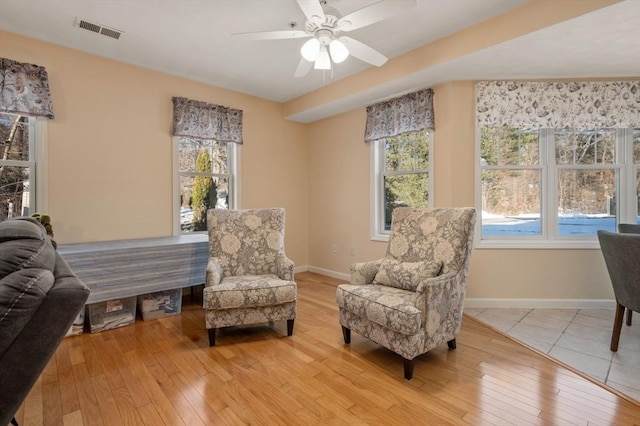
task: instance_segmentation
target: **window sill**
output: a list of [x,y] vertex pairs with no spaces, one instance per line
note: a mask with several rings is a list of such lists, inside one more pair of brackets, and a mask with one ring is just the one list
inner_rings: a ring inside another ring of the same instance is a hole
[[535,241],[513,240],[481,240],[475,244],[475,249],[520,249],[524,250],[535,249],[569,249],[573,250],[580,249],[586,249],[591,250],[595,249],[600,250],[599,240],[595,239],[583,240],[545,240]]
[[389,240],[389,234],[377,234],[370,237],[371,241],[388,242]]

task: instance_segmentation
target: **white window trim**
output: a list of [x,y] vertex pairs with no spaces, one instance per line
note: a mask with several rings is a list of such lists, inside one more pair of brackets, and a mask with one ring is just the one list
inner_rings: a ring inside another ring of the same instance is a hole
[[[634,164],[634,152],[633,129],[624,129],[625,147],[624,151],[621,150],[620,155],[625,156],[620,159],[626,166],[624,175],[621,174],[619,183],[626,193],[631,194],[636,187],[636,177],[640,169],[640,164]],[[620,223],[636,223],[637,218],[640,214],[637,210],[637,202],[635,198],[624,197],[619,202],[618,206],[620,213]]]
[[[175,206],[179,205],[180,201],[180,174],[178,169],[179,161],[179,136],[172,136],[172,166],[173,170],[172,179],[172,202],[171,206],[172,212],[172,236],[178,236],[182,235],[180,227],[180,215]],[[227,147],[229,175],[229,183],[231,190],[229,196],[229,209],[239,208],[239,188],[238,163],[239,153],[238,144],[234,143],[228,143]]]
[[[384,140],[369,141],[370,149],[370,197],[371,201],[370,208],[370,240],[373,241],[389,242],[390,231],[386,231],[382,224],[384,216],[383,195],[383,179],[382,168],[384,164],[384,152],[383,148],[385,144]],[[428,176],[428,186],[429,196],[427,206],[433,208],[434,190],[433,160],[434,156],[433,146],[434,132],[428,129],[427,133],[428,139],[429,161],[429,166],[427,170]]]
[[[34,124],[30,119],[30,127],[32,124],[35,131],[35,194],[35,212],[48,212],[48,119],[43,117],[37,117]],[[30,128],[30,135],[33,134]]]
[[[596,236],[562,236],[547,231],[557,228],[557,212],[554,213],[555,203],[548,203],[548,197],[542,198],[540,208],[543,213],[541,218],[542,236],[532,236],[526,239],[516,236],[504,236],[497,238],[483,239],[481,211],[482,205],[482,167],[480,163],[480,155],[481,129],[476,127],[475,164],[476,195],[475,204],[479,210],[478,225],[475,230],[475,247],[479,248],[494,249],[600,249],[599,241]],[[555,165],[555,150],[549,150],[550,143],[542,143],[539,148],[540,156],[540,166],[526,166],[527,169],[542,168],[541,184],[546,195],[550,188],[555,188],[557,180],[556,172],[560,169],[615,169],[623,172],[617,173],[618,180],[617,185],[619,194],[627,194],[629,188],[635,188],[635,173],[640,169],[640,165],[633,165],[633,145],[631,129],[618,129],[616,136],[616,164],[599,166],[583,165],[571,165],[563,166]],[[636,218],[635,208],[626,195],[622,196],[618,201],[618,223],[636,223]],[[542,129],[542,135],[548,135],[548,129]],[[499,169],[509,169],[507,165]]]
[[48,214],[48,152],[48,119],[43,117],[29,117],[28,121],[29,135],[29,160],[6,160],[2,163],[8,166],[28,167],[30,171],[29,204],[29,214],[31,215],[35,213]]
[[370,197],[371,201],[370,208],[370,237],[372,241],[389,241],[389,234],[384,232],[380,232],[380,227],[379,225],[382,221],[383,214],[381,206],[382,202],[380,187],[381,185],[380,169],[382,160],[381,159],[380,148],[383,142],[378,140],[370,142]]

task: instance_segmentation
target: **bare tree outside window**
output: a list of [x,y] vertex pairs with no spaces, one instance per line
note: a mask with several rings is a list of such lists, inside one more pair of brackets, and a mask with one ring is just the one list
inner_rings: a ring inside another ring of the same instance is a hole
[[[481,189],[483,236],[538,236],[548,233],[548,237],[559,236],[594,236],[598,228],[614,231],[620,214],[618,200],[631,194],[620,194],[619,182],[631,165],[621,153],[629,148],[627,135],[633,132],[634,153],[639,151],[640,137],[638,130],[610,129],[522,129],[512,128],[494,129],[482,128],[480,137]],[[635,165],[638,175],[634,192],[640,192],[640,166]]]
[[0,221],[10,218],[30,214],[30,180],[34,164],[30,150],[29,117],[22,116],[14,114],[0,113]]

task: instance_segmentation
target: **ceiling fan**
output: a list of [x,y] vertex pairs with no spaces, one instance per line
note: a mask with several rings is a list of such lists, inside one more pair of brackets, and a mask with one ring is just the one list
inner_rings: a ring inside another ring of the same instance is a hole
[[[267,40],[305,38],[310,38],[301,48],[302,57],[295,72],[295,77],[304,77],[311,69],[330,70],[333,63],[341,63],[350,55],[360,60],[376,66],[382,66],[387,60],[384,55],[356,39],[341,34],[361,28],[383,20],[410,7],[415,6],[417,0],[382,0],[342,17],[338,11],[327,5],[327,0],[296,0],[306,18],[304,30],[287,30],[241,33],[232,34],[234,37],[250,40]],[[296,23],[291,23],[292,29]]]

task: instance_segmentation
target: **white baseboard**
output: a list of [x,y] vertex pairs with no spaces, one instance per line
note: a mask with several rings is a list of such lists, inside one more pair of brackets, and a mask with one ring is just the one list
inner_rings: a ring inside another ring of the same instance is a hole
[[518,299],[496,298],[466,298],[464,306],[468,308],[562,308],[585,309],[614,309],[616,305],[615,300],[610,299]]
[[350,274],[341,273],[321,268],[313,266],[308,266],[307,271],[324,275],[334,278],[338,279],[343,280],[346,282],[350,282]]
[[306,265],[302,266],[295,266],[294,269],[294,273],[300,273],[309,271],[309,267]]
[[[616,304],[614,299],[523,299],[501,298],[466,298],[464,306],[468,308],[554,308],[581,309],[615,309]],[[342,273],[318,267],[306,265],[307,266],[296,267],[294,272],[313,272],[349,282],[350,278],[350,274]]]

